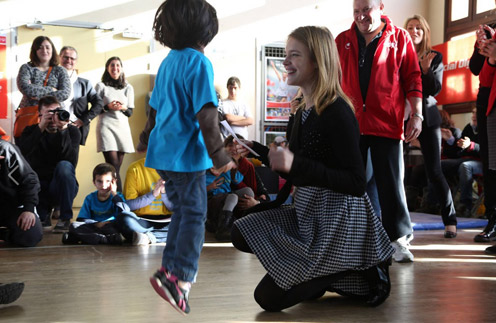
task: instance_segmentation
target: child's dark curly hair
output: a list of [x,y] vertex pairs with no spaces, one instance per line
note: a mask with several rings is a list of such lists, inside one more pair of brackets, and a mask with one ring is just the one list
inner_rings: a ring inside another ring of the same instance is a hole
[[188,47],[194,48],[205,47],[214,37],[218,31],[218,21],[215,9],[207,2],[203,0],[165,0],[156,12],[153,28],[155,35],[155,39],[163,45],[173,49],[182,49]]

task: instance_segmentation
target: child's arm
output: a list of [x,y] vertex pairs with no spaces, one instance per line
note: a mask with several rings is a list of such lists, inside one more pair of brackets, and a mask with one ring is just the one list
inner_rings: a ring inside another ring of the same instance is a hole
[[219,173],[225,172],[235,167],[235,164],[225,151],[220,135],[217,109],[213,103],[206,103],[197,114],[196,116],[198,120],[209,156],[212,159],[214,166]]

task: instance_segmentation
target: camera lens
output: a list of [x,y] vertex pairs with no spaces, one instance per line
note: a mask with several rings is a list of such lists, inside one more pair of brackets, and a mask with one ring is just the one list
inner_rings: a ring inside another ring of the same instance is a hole
[[57,110],[57,112],[56,112],[58,116],[59,120],[64,121],[68,121],[70,117],[70,113],[68,111],[60,109],[61,110]]

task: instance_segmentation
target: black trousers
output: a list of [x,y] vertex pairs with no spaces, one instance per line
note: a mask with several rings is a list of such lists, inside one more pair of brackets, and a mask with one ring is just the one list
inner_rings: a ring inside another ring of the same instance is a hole
[[456,213],[450,189],[442,170],[440,157],[441,153],[440,149],[441,145],[441,135],[440,126],[428,127],[423,128],[421,133],[418,138],[419,139],[424,160],[424,164],[427,177],[430,183],[432,183],[434,190],[441,207],[441,213],[444,225],[457,225]]
[[3,204],[0,208],[0,226],[4,226],[8,228],[9,231],[8,238],[9,243],[23,247],[33,247],[37,245],[42,239],[43,235],[43,230],[42,225],[38,216],[36,216],[36,221],[34,226],[25,231],[20,228],[17,224],[18,219],[22,211],[22,209],[9,207]]
[[488,143],[487,122],[487,118],[486,114],[487,110],[490,88],[480,87],[476,102],[477,110],[477,125],[479,133],[480,156],[481,156],[483,167],[484,200],[484,204],[486,209],[486,214],[489,214],[496,209],[496,171],[488,169]]
[[[315,299],[323,296],[331,284],[351,273],[351,271],[347,271],[317,278],[297,285],[288,290],[285,290],[278,286],[272,278],[267,273],[262,279],[257,286],[254,293],[254,297],[256,301],[261,307],[267,311],[280,311],[295,305],[303,301]],[[232,230],[232,243],[238,250],[249,253],[253,253],[235,223]]]
[[97,227],[96,223],[72,223],[68,230],[70,234],[72,239],[76,239],[80,241],[84,244],[94,245],[99,244],[108,244],[107,236],[120,233],[116,226],[115,221],[113,221],[106,224],[102,228]]
[[367,153],[370,148],[372,165],[377,188],[378,192],[382,218],[382,223],[391,241],[395,241],[400,238],[413,232],[409,213],[407,205],[403,180],[404,175],[403,149],[401,140],[367,135],[362,135],[360,139],[360,147],[365,167],[367,162]]

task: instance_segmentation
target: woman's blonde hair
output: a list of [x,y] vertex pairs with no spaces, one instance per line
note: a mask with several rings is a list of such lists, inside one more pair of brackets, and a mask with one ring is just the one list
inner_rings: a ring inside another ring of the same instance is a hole
[[316,63],[317,67],[316,71],[317,75],[313,90],[311,94],[314,104],[315,111],[319,114],[339,97],[343,99],[347,102],[351,109],[353,109],[353,105],[342,89],[341,84],[342,72],[338,52],[334,38],[331,33],[326,27],[308,26],[296,28],[287,38],[292,38],[304,44],[310,51],[312,60]]
[[423,38],[421,43],[419,44],[417,54],[423,54],[427,53],[431,51],[431,42],[430,27],[428,23],[424,17],[420,15],[417,14],[410,17],[405,21],[404,28],[406,29],[409,22],[414,19],[419,21],[421,28],[423,31]]

